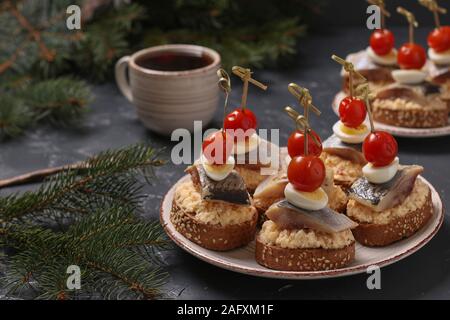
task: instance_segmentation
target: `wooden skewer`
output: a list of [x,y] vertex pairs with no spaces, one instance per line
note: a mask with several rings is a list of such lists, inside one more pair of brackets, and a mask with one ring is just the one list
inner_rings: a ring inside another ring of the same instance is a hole
[[314,141],[317,145],[321,145],[311,133],[309,122],[309,109],[311,108],[316,115],[320,116],[321,112],[317,107],[312,104],[312,98],[310,94],[308,89],[300,87],[300,86],[294,83],[290,83],[288,86],[288,91],[292,94],[298,99],[300,104],[304,107],[304,116],[302,116],[298,113],[290,106],[284,107],[289,116],[294,119],[298,128],[303,128],[304,136],[304,154],[308,156],[308,136],[312,136]]
[[[301,105],[306,106],[304,105],[308,105],[315,114],[319,116],[321,115],[321,111],[315,106],[312,103],[312,99],[308,89],[300,87],[300,86],[294,83],[290,83],[288,86],[288,91],[298,99]],[[305,108],[305,112],[306,114],[306,110]]]
[[290,106],[285,106],[285,110],[288,114],[295,122],[296,124],[297,130],[305,132],[304,147],[304,152],[306,156],[308,153],[308,140],[307,142],[308,136],[312,138],[315,144],[319,147],[320,143],[316,137],[316,136],[312,134],[311,129],[307,120],[305,116],[301,115]]
[[222,130],[225,130],[225,124],[226,110],[227,108],[229,95],[231,91],[231,80],[228,74],[224,69],[220,68],[217,72],[218,78],[219,76],[218,86],[223,90],[225,94],[225,98],[223,112],[223,121]]
[[353,64],[338,56],[333,54],[331,58],[338,63],[342,65],[345,71],[349,73],[349,84],[350,96],[353,97],[354,95],[354,90],[353,79],[354,75],[357,75],[361,80],[366,81],[368,80],[360,73],[356,70],[355,69]]
[[375,130],[372,113],[372,109],[371,107],[370,100],[374,98],[371,94],[368,82],[366,82],[358,86],[356,90],[358,94],[364,101],[366,106],[366,110],[369,118],[370,127],[370,131],[374,133]]
[[405,16],[409,24],[409,41],[410,43],[414,43],[414,28],[419,26],[417,25],[419,25],[415,18],[414,14],[411,12],[402,7],[398,6],[400,7],[397,7],[397,12],[400,14]]
[[256,80],[251,77],[252,73],[250,69],[245,68],[238,66],[234,66],[232,69],[233,74],[234,74],[240,78],[243,82],[243,90],[241,102],[241,108],[244,109],[246,108],[248,92],[248,84],[249,82],[263,90],[267,90],[268,87],[260,82]]
[[446,14],[447,12],[448,11],[444,8],[439,6],[436,0],[419,0],[419,3],[428,9],[433,13],[436,27],[439,28],[440,26],[440,21],[439,14]]

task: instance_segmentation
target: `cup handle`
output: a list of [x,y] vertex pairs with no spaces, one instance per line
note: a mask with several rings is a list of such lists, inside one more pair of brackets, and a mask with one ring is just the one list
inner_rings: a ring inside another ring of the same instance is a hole
[[118,60],[115,66],[115,77],[118,87],[123,95],[131,102],[132,102],[132,94],[129,82],[127,79],[128,64],[130,59],[130,56],[125,56]]

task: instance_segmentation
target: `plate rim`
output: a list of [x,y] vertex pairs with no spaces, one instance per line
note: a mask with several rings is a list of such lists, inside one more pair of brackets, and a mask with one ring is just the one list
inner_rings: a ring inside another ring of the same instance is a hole
[[[450,123],[446,126],[442,127],[430,128],[413,128],[393,126],[375,121],[374,122],[375,125],[380,127],[381,129],[390,133],[395,136],[401,137],[412,138],[422,138],[441,137],[450,135]],[[339,91],[334,97],[331,106],[334,113],[338,116],[337,107],[337,100],[340,99],[346,95],[343,91]]]
[[[171,240],[175,242],[180,248],[199,259],[212,265],[228,270],[239,273],[258,277],[269,278],[297,280],[309,280],[350,276],[366,272],[368,267],[375,264],[381,268],[402,260],[423,248],[438,232],[442,226],[445,214],[444,206],[441,196],[430,182],[422,176],[418,176],[430,187],[432,194],[437,195],[437,200],[440,205],[439,218],[437,225],[427,236],[414,246],[394,256],[375,263],[367,263],[355,266],[331,270],[315,271],[283,271],[266,268],[266,270],[256,270],[252,268],[244,266],[240,266],[223,260],[218,260],[205,253],[204,253],[188,244],[195,244],[180,234],[181,239],[171,231],[168,227],[170,220],[166,222],[163,216],[164,206],[168,196],[173,194],[177,185],[190,177],[188,174],[182,177],[167,191],[162,200],[160,206],[160,212],[159,216],[162,227]],[[209,249],[201,248],[207,251]],[[436,210],[435,206],[432,207]]]

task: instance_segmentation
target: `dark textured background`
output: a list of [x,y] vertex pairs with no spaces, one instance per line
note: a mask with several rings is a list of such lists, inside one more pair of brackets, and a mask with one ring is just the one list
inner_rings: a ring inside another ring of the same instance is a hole
[[[247,298],[273,299],[284,298],[298,299],[363,298],[450,298],[450,258],[449,223],[445,220],[443,227],[434,239],[420,251],[400,262],[382,269],[382,290],[370,291],[366,288],[366,274],[336,279],[301,281],[293,281],[262,279],[230,272],[207,264],[176,248],[168,259],[168,270],[171,276],[167,288],[170,297],[215,299],[220,298],[232,299]],[[107,148],[114,148],[142,141],[150,141],[155,147],[166,147],[164,154],[169,159],[171,144],[166,138],[155,135],[144,128],[139,122],[132,107],[113,84],[94,86],[95,100],[91,105],[92,111],[80,130],[56,130],[49,128],[39,128],[18,139],[0,144],[0,177],[9,177],[35,169],[71,163],[85,158]],[[254,77],[269,85],[269,89],[266,93],[250,87],[249,105],[258,115],[260,128],[281,128],[281,143],[285,144],[293,125],[291,121],[282,111],[284,105],[296,103],[287,91],[288,83],[295,82],[310,89],[315,103],[324,112],[320,119],[313,117],[312,123],[322,137],[326,138],[331,132],[331,126],[337,119],[330,107],[333,96],[340,88],[339,66],[330,59],[332,53],[344,56],[348,53],[366,47],[369,31],[362,27],[351,27],[329,28],[300,41],[298,58],[287,68],[262,71],[255,70]],[[450,207],[449,183],[450,137],[425,139],[398,139],[401,163],[416,163],[425,166],[424,176],[433,184],[441,195],[446,207]],[[158,170],[155,185],[147,189],[146,216],[157,218],[161,199],[170,186],[183,176],[184,166],[168,165]],[[236,84],[231,101],[232,106],[238,106],[241,92]],[[402,27],[393,29],[398,40],[405,39],[406,29]],[[34,186],[0,190],[0,196]],[[424,42],[428,29],[418,31],[417,40]],[[212,126],[219,127],[222,112],[218,111]],[[345,1],[331,1],[337,4]]]

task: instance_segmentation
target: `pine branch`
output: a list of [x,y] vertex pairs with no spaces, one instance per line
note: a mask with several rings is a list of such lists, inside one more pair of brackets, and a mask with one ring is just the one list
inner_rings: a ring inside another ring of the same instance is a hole
[[4,139],[7,135],[8,137],[15,136],[19,134],[26,128],[33,124],[33,116],[28,107],[21,100],[16,98],[9,94],[3,94],[2,97],[2,101],[0,104],[0,139]]
[[260,67],[277,61],[282,57],[295,54],[296,39],[305,33],[305,28],[298,25],[298,19],[293,18],[260,26],[235,26],[225,30],[218,35],[216,30],[210,30],[209,32],[199,31],[196,32],[189,29],[178,29],[167,31],[152,29],[144,39],[145,46],[150,46],[171,43],[193,43],[210,47],[221,53],[222,57],[222,63],[227,69],[234,65],[249,65]]
[[221,53],[223,65],[228,68],[235,64],[244,65],[252,65],[257,67],[282,61],[281,57],[292,56],[296,51],[297,39],[305,33],[305,24],[312,12],[317,12],[321,1],[314,0],[258,1],[241,1],[221,0],[203,1],[181,0],[162,4],[162,1],[147,2],[139,1],[148,8],[147,13],[149,17],[145,25],[144,46],[172,43],[192,43],[212,47]]
[[137,184],[136,175],[149,166],[161,166],[163,162],[155,158],[156,154],[154,150],[142,145],[135,145],[114,151],[106,151],[86,161],[84,166],[80,165],[83,173],[79,175],[79,169],[70,169],[53,177],[36,192],[27,192],[22,195],[13,195],[0,199],[0,217],[6,221],[24,218],[28,215],[44,214],[50,210],[57,204],[64,203],[69,206],[90,197],[97,197],[96,201],[104,199],[105,195],[97,191],[101,190],[105,193],[108,201],[114,201],[134,203],[137,199],[133,196],[139,190],[132,187]]
[[9,0],[5,0],[6,10],[9,10],[11,14],[15,17],[22,28],[25,29],[31,39],[33,39],[38,45],[40,52],[41,57],[49,62],[53,61],[55,56],[55,52],[47,47],[45,43],[41,39],[40,31],[36,29],[32,26],[30,22],[19,10],[16,4]]
[[142,7],[136,4],[132,4],[118,9],[111,8],[102,15],[91,23],[87,25],[85,35],[77,45],[77,50],[74,55],[75,59],[75,63],[83,75],[93,80],[100,81],[104,81],[107,77],[112,75],[112,67],[116,60],[125,54],[129,51],[129,43],[128,39],[129,35],[132,31],[133,24],[144,16],[144,11]]
[[[41,122],[48,122],[60,125],[75,125],[85,112],[87,104],[90,100],[90,92],[85,83],[61,76],[76,70],[76,75],[84,75],[92,79],[103,80],[111,74],[112,67],[116,60],[128,51],[129,45],[128,37],[134,31],[133,24],[144,15],[142,7],[135,4],[126,6],[119,9],[111,8],[95,16],[94,21],[87,22],[80,31],[72,31],[67,29],[65,21],[67,6],[74,4],[83,5],[83,0],[61,0],[55,1],[29,0],[19,1],[7,0],[2,3],[0,14],[0,74],[5,81],[0,84],[0,95],[10,94],[8,104],[0,102],[0,139],[17,136],[32,125]],[[21,103],[31,116],[19,119],[9,110]],[[18,87],[13,79],[23,77],[32,78],[31,83]],[[29,117],[33,121],[26,121]]]
[[[41,1],[30,0],[26,2],[6,0],[3,4],[0,19],[0,27],[4,25],[6,30],[2,30],[3,37],[13,41],[8,41],[6,46],[0,46],[2,54],[0,57],[1,64],[0,75],[11,69],[16,69],[16,66],[26,62],[28,66],[39,65],[43,68],[41,73],[50,75],[51,65],[61,64],[67,56],[66,52],[71,44],[71,41],[54,41],[53,36],[46,36],[44,32],[48,33],[66,31],[65,22],[65,15],[61,15],[66,9],[69,4],[80,4],[80,1],[72,1],[60,0],[52,4],[54,10],[58,11],[58,19],[48,19],[46,10]],[[15,43],[21,43],[15,47],[10,45]],[[16,30],[13,35],[11,39],[11,30]],[[43,25],[43,21],[48,22]]]
[[[21,248],[25,250],[14,256],[11,261],[12,266],[8,274],[7,286],[12,292],[34,286],[35,290],[45,293],[38,298],[45,298],[58,299],[71,297],[73,293],[67,290],[65,283],[67,277],[66,272],[67,266],[74,264],[86,272],[83,276],[83,285],[97,292],[105,294],[110,298],[118,298],[126,292],[134,297],[136,293],[145,298],[156,298],[159,294],[158,287],[162,285],[166,274],[158,267],[152,266],[153,261],[142,257],[133,251],[119,245],[124,244],[128,246],[153,246],[155,250],[164,250],[168,248],[168,244],[161,231],[160,227],[157,223],[141,224],[131,213],[126,214],[117,206],[111,215],[109,210],[101,211],[86,217],[74,225],[66,233],[56,233],[45,229],[13,227],[6,234],[9,240],[15,243],[15,248]],[[146,225],[146,237],[142,229],[141,237],[129,232],[141,228]],[[112,283],[107,279],[115,279]]]
[[[96,256],[94,251],[92,256],[84,258],[87,266],[100,272],[93,273],[90,280],[104,298],[113,299],[123,299],[125,294],[131,294],[132,299],[139,297],[146,299],[154,299],[160,296],[159,288],[164,284],[167,276],[158,268],[152,267],[139,256],[131,251],[122,249],[105,249],[101,256]],[[120,281],[115,283],[110,281],[111,278]]]
[[[155,221],[147,222],[137,217],[136,213],[140,206],[138,194],[142,186],[138,182],[137,175],[146,174],[146,167],[158,166],[163,163],[156,158],[157,154],[150,148],[137,145],[114,151],[107,151],[86,161],[79,177],[73,169],[61,172],[36,192],[10,196],[0,200],[0,248],[12,247],[18,252],[9,259],[7,277],[3,279],[12,294],[17,294],[32,290],[36,299],[75,299],[97,295],[110,299],[132,299],[136,298],[153,299],[161,295],[161,288],[167,276],[161,268],[160,252],[171,247],[159,223]],[[69,215],[71,210],[88,209],[65,229],[50,229],[47,225],[37,224],[35,220],[29,218],[38,212],[47,219],[55,221],[52,214],[55,210]],[[78,291],[69,290],[66,286],[67,275],[66,270],[69,265],[78,265],[82,271],[82,289]],[[130,199],[115,200],[109,197],[109,193],[130,195]],[[101,191],[109,186],[114,185],[123,191],[117,192],[111,188],[103,192]],[[95,188],[95,192],[86,191]]]
[[80,118],[84,114],[86,110],[85,106],[90,102],[90,91],[84,82],[79,81],[69,78],[59,78],[50,80],[42,81],[30,86],[23,92],[24,98],[27,104],[33,112],[38,121],[47,119],[56,124],[69,125]]
[[[0,103],[0,139],[4,139],[22,134],[24,130],[37,123],[44,121],[57,125],[64,126],[74,125],[81,119],[88,109],[86,106],[90,101],[90,90],[85,82],[66,77],[62,77],[57,79],[35,82],[22,86],[23,82],[29,78],[22,78],[12,77],[7,86],[14,86],[14,88],[7,87],[4,94],[5,98]],[[2,91],[0,87],[0,95]]]

